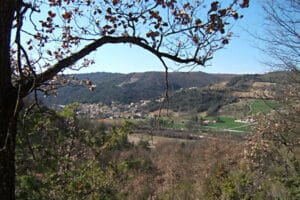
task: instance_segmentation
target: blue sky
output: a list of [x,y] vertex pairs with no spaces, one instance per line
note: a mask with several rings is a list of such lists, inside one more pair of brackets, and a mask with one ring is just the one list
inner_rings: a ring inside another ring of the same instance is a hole
[[[211,73],[233,73],[237,74],[254,73],[261,73],[268,72],[269,69],[260,63],[264,55],[255,47],[258,43],[254,37],[250,36],[249,32],[253,34],[260,31],[263,21],[263,14],[258,0],[252,0],[249,8],[241,10],[245,17],[237,23],[233,28],[234,36],[228,45],[223,49],[215,53],[214,58],[207,67],[204,68],[200,66],[195,68],[193,71],[201,71]],[[80,73],[93,72],[114,72],[125,73],[151,71],[163,71],[164,69],[159,60],[153,55],[138,47],[126,45],[107,45],[95,51],[92,55],[96,63],[88,68],[80,70]],[[178,70],[179,66],[172,62],[168,62],[168,66],[171,71]],[[179,71],[189,71],[192,69],[186,68]]]

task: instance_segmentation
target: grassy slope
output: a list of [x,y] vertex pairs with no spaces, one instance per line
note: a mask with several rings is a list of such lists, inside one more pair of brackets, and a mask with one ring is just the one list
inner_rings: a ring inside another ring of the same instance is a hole
[[[236,122],[235,123],[235,119],[244,118],[250,117],[253,116],[260,114],[266,114],[277,108],[278,108],[279,104],[274,100],[253,99],[249,100],[248,100],[237,103],[227,105],[226,112],[220,114],[224,114],[220,117],[220,121],[215,124],[208,125],[211,127],[223,129],[229,129],[235,131],[251,131],[251,127],[254,125]],[[213,120],[218,118],[212,117],[206,119]],[[239,113],[234,113],[236,112],[243,112],[244,114],[239,115]],[[245,111],[247,111],[248,110],[247,114]]]
[[249,102],[250,110],[248,114],[249,115],[261,114],[265,114],[273,110],[279,106],[279,105],[276,101],[272,100],[254,99],[256,100],[252,100]]

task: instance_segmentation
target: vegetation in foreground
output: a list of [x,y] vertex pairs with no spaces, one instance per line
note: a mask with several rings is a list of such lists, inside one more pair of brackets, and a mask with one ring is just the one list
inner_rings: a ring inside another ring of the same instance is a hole
[[[295,128],[282,120],[275,130],[271,121],[267,120],[261,121],[263,126],[258,126],[257,134],[253,135],[249,141],[236,139],[232,136],[212,137],[199,140],[178,140],[158,141],[153,148],[149,148],[149,142],[141,141],[134,145],[128,142],[127,137],[131,130],[127,123],[119,128],[107,129],[98,122],[87,121],[76,117],[73,112],[76,104],[67,107],[59,113],[44,108],[26,113],[22,124],[22,131],[19,135],[16,160],[17,164],[17,187],[16,194],[18,199],[159,199],[298,199],[300,195],[300,174],[299,151],[300,147],[296,145],[287,145],[282,142],[293,141],[295,136],[294,132]],[[281,137],[275,133],[289,133],[283,141],[277,140]]]

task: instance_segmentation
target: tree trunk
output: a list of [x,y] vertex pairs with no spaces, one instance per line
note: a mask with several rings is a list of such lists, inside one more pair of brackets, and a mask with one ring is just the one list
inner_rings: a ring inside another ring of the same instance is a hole
[[15,142],[17,130],[17,121],[15,117],[10,117],[13,112],[11,109],[3,109],[3,105],[0,105],[1,109],[0,116],[0,139],[1,143],[0,158],[0,195],[1,199],[9,200],[11,199],[15,199]]
[[17,115],[14,115],[14,112],[17,99],[17,90],[12,86],[11,79],[10,45],[11,39],[12,24],[17,1],[18,0],[0,0],[0,37],[1,35],[0,44],[0,198],[6,200],[15,199],[15,141],[17,130]]

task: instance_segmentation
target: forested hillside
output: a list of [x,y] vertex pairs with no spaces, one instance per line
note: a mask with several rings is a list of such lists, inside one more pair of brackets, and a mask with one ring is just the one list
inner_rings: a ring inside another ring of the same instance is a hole
[[[239,99],[273,99],[277,96],[282,94],[282,90],[289,85],[287,80],[290,80],[291,72],[271,72],[273,73],[261,74],[245,75],[235,76],[228,81],[215,84],[211,84],[203,87],[199,87],[183,89],[175,92],[171,92],[166,106],[170,109],[177,112],[184,112],[197,113],[206,111],[210,115],[214,115],[223,106],[239,101]],[[159,102],[153,102],[147,107],[151,111],[159,109],[161,105]]]
[[[165,91],[165,72],[147,72],[143,73],[120,74],[106,73],[79,74],[72,78],[85,79],[89,78],[96,87],[92,93],[85,87],[81,85],[68,86],[61,88],[57,91],[57,97],[49,96],[46,98],[41,98],[44,103],[48,105],[51,104],[68,104],[73,102],[88,103],[95,103],[102,102],[108,104],[112,101],[116,101],[122,103],[136,102],[143,99],[156,99],[163,95]],[[219,82],[228,80],[237,75],[223,74],[209,74],[201,72],[175,72],[168,74],[168,80],[169,92],[175,91],[183,88],[196,87],[200,87]]]

